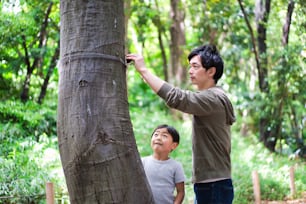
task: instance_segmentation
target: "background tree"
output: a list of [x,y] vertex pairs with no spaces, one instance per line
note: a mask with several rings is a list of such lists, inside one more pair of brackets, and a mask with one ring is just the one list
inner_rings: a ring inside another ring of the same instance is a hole
[[[296,98],[296,94],[288,89],[289,86],[294,87],[289,81],[296,79],[295,73],[303,74],[300,69],[295,67],[294,63],[288,65],[286,58],[294,53],[290,53],[289,37],[291,21],[294,9],[294,1],[289,1],[288,5],[282,3],[282,6],[287,7],[287,13],[284,18],[283,35],[277,35],[279,43],[281,55],[270,54],[268,47],[269,41],[267,31],[272,25],[268,22],[269,18],[271,5],[271,1],[268,0],[264,1],[260,0],[256,1],[255,11],[256,27],[256,32],[253,31],[252,26],[249,20],[250,15],[246,12],[244,3],[242,1],[238,0],[241,9],[250,34],[258,73],[259,89],[262,95],[259,100],[264,101],[259,106],[264,110],[259,117],[259,125],[260,133],[259,138],[270,151],[276,151],[276,146],[279,141],[281,151],[281,145],[283,140],[288,140],[288,134],[301,135],[303,131],[297,125],[291,124],[292,127],[290,131],[286,132],[282,131],[284,126],[289,125],[285,123],[286,118],[285,115],[295,121],[302,121],[302,116],[297,116],[295,108],[299,109],[298,105],[293,108],[292,112],[289,107],[293,105],[287,99],[291,97]],[[300,136],[296,136],[296,138],[290,142],[295,144],[296,148],[304,148],[304,146]],[[299,50],[302,48],[297,45],[293,44],[292,48]],[[268,57],[273,55],[277,58]],[[255,36],[257,36],[257,41],[255,41]],[[299,100],[303,102],[303,97]],[[291,73],[287,71],[291,69]],[[299,83],[300,90],[302,90]],[[269,81],[272,85],[268,83]]]
[[61,62],[59,88],[58,121],[58,139],[61,159],[65,175],[71,203],[89,204],[98,203],[153,203],[153,199],[141,162],[134,137],[128,110],[126,82],[126,67],[124,59],[125,54],[124,13],[124,6],[122,0],[108,1],[81,1],[61,0],[61,41],[60,56]]
[[[14,13],[2,13],[3,17],[1,19],[1,41],[3,42],[0,47],[1,56],[2,64],[2,74],[9,73],[14,73],[7,79],[2,77],[2,84],[8,84],[15,77],[18,79],[17,84],[7,87],[6,91],[8,91],[15,97],[19,98],[24,102],[33,99],[41,102],[44,98],[45,94],[39,94],[38,89],[46,90],[49,80],[45,80],[45,76],[49,66],[52,70],[56,65],[56,54],[59,28],[58,26],[59,20],[58,8],[56,2],[58,1],[52,1],[45,0],[41,1],[20,1],[11,3],[4,2],[3,4],[8,4]],[[51,55],[55,55],[52,62]],[[42,85],[44,80],[46,84]],[[32,93],[30,91],[32,87]],[[40,96],[38,100],[38,95]]]
[[186,46],[185,31],[185,26],[184,21],[185,17],[185,13],[183,4],[181,0],[171,0],[170,3],[171,7],[170,16],[172,21],[171,23],[170,32],[171,36],[170,51],[170,64],[169,75],[172,83],[173,83],[179,86],[185,83],[186,81],[187,73],[187,69],[182,66],[186,66],[186,60],[182,60],[187,56],[182,55],[184,54],[184,50]]

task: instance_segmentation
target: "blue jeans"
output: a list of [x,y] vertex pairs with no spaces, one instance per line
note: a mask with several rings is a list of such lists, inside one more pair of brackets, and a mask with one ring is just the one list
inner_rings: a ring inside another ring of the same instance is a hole
[[215,181],[217,182],[203,183],[195,183],[194,186],[194,190],[196,197],[195,203],[200,204],[232,204],[232,203],[234,196],[234,191],[231,179],[224,179],[226,180]]

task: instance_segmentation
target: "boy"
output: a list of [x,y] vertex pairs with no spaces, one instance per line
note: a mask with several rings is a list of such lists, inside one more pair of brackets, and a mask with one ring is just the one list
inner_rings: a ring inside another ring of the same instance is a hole
[[[185,194],[184,185],[185,178],[182,164],[174,160],[169,157],[170,152],[174,150],[178,146],[179,142],[179,135],[177,131],[172,127],[167,125],[159,125],[153,132],[151,139],[151,147],[153,151],[152,155],[142,158],[142,160],[145,172],[152,190],[153,196],[156,204],[182,204]],[[175,187],[176,189],[176,196],[173,195]]]

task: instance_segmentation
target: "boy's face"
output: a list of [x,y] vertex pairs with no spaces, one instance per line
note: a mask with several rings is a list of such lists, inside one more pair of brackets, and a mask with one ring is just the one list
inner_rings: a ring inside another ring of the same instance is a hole
[[166,128],[162,128],[155,130],[155,131],[152,136],[151,141],[151,146],[154,152],[159,153],[168,153],[168,154],[177,147],[178,143],[174,142],[172,137],[168,132]]

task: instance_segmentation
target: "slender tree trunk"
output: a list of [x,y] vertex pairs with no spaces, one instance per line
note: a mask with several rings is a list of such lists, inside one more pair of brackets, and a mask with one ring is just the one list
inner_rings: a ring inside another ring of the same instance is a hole
[[[124,3],[125,20],[125,21],[124,25],[125,24],[124,28],[125,26],[125,42],[129,41],[128,40],[128,31],[127,33],[128,27],[128,23],[130,18],[131,12],[131,0],[125,0]],[[125,53],[129,53],[129,51],[127,49],[128,46],[126,46]]]
[[[256,65],[258,73],[260,73],[261,68],[259,59],[259,55],[257,50],[258,50],[256,45],[256,41],[255,37],[254,32],[250,23],[249,19],[245,10],[243,4],[241,0],[238,0],[238,2],[240,6],[242,12],[244,16],[244,19],[249,30],[251,38],[251,41],[253,48],[252,50],[255,56]],[[260,82],[260,77],[259,80]]]
[[292,0],[291,0],[288,2],[287,13],[284,25],[283,26],[283,32],[282,43],[284,47],[288,46],[289,40],[289,35],[291,22],[292,16],[294,9],[295,2]]
[[[266,55],[267,54],[266,35],[266,27],[268,24],[268,17],[269,17],[271,1],[269,0],[256,0],[255,13],[256,18],[257,34],[257,45],[256,43],[255,36],[252,28],[250,24],[242,3],[241,0],[238,0],[241,9],[244,15],[244,18],[249,29],[252,41],[253,49],[255,56],[256,64],[258,72],[259,86],[261,93],[269,93],[268,74],[268,63]],[[268,128],[271,122],[270,117],[261,117],[259,123],[260,139],[269,150],[275,151],[275,146],[277,141],[276,137],[271,138],[271,130]]]
[[180,85],[186,81],[186,78],[187,70],[183,68],[182,63],[183,50],[185,45],[186,45],[185,34],[184,24],[185,14],[181,0],[171,0],[171,9],[170,16],[171,14],[172,24],[170,29],[171,37],[171,43],[170,47],[171,59],[170,57],[171,62],[170,73],[169,78],[174,78],[175,80],[173,83],[177,85]]
[[38,103],[41,104],[47,92],[47,88],[54,69],[56,67],[57,61],[59,57],[59,54],[60,44],[58,39],[58,45],[55,50],[50,63],[47,73],[44,79],[43,86],[42,84],[40,94],[38,99]]
[[25,63],[27,67],[27,72],[26,77],[23,84],[23,88],[20,96],[21,100],[21,101],[25,102],[27,101],[29,97],[29,93],[31,77],[33,72],[33,67],[31,66],[29,53],[28,48],[26,42],[26,36],[22,35],[22,44],[25,54],[24,59],[25,57]]
[[[271,2],[270,0],[256,0],[255,12],[257,29],[257,43],[258,47],[259,59],[260,68],[258,73],[259,79],[259,86],[260,90],[264,93],[269,93],[268,74],[268,63],[266,55],[267,55],[266,34],[266,28],[268,24],[268,18],[270,10],[270,6]],[[268,149],[274,152],[275,150],[275,146],[277,141],[276,137],[271,138],[271,130],[267,127],[269,127],[271,121],[270,121],[269,117],[260,117],[260,139]]]
[[[274,127],[270,135],[274,135],[276,138],[281,139],[282,133],[281,133],[283,117],[282,118],[284,106],[286,106],[286,100],[288,97],[288,89],[286,77],[287,73],[283,71],[286,70],[286,71],[290,68],[285,56],[283,56],[281,60],[282,67],[288,67],[288,69],[282,69],[279,72],[278,77],[279,75],[278,82],[278,88],[277,99],[279,100],[279,104],[276,108],[275,106],[273,116],[274,117],[276,121],[275,128]],[[288,49],[289,38],[289,34],[291,22],[291,18],[293,13],[294,7],[294,1],[292,0],[288,3],[287,13],[284,25],[283,24],[283,28],[282,45],[284,46],[284,50]]]
[[153,203],[152,193],[146,179],[134,137],[128,109],[126,78],[126,69],[124,61],[124,4],[122,0],[94,0],[90,1],[78,0],[61,0],[60,4],[61,16],[60,76],[59,85],[58,124],[58,139],[61,158],[71,203],[76,204],[120,203],[129,204],[148,204]]
[[[161,16],[157,15],[152,19],[152,21],[157,28],[158,34],[158,40],[161,53],[163,65],[163,70],[164,80],[167,81],[169,80],[168,69],[168,61],[167,59],[165,47],[163,41],[163,35],[165,35],[165,28],[161,21],[160,17]],[[158,2],[159,1],[155,0],[155,4],[157,12],[159,13],[160,11],[159,7]]]
[[266,37],[266,33],[267,29],[266,28],[268,24],[268,19],[270,11],[270,4],[271,4],[270,0],[256,0],[255,12],[257,29],[257,40],[259,56],[260,63],[260,67],[258,75],[259,75],[259,85],[262,92],[264,92],[268,93],[269,91],[269,87],[267,78],[268,76],[268,63],[266,55],[267,53],[267,47],[266,42],[267,38]]

